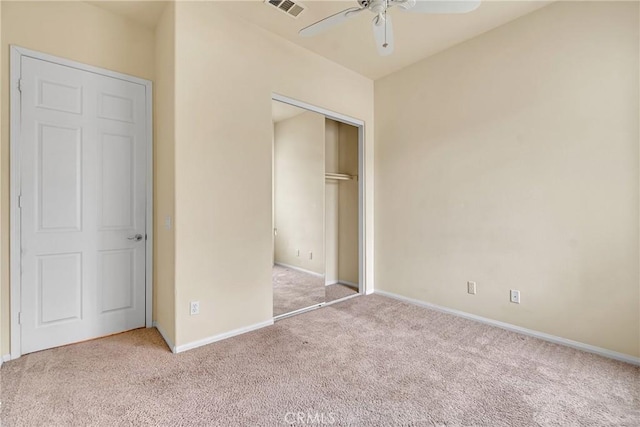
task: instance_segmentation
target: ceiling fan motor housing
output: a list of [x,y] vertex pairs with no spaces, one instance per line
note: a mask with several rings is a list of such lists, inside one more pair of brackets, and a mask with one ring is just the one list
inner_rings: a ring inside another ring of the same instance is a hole
[[386,12],[387,9],[393,6],[398,6],[404,9],[410,9],[416,4],[416,0],[357,0],[362,9],[367,9],[376,14],[381,15]]

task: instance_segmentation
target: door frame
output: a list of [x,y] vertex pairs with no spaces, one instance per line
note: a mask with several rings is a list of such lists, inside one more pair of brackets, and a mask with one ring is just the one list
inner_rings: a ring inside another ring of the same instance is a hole
[[20,148],[21,142],[21,96],[19,85],[21,74],[21,58],[27,57],[45,61],[79,70],[117,79],[144,86],[147,119],[145,124],[147,145],[146,166],[146,204],[145,281],[145,324],[147,328],[152,327],[153,289],[153,112],[152,108],[153,102],[152,82],[148,80],[31,50],[10,44],[10,252],[10,350],[11,360],[21,356],[21,331],[19,320],[21,305],[21,254],[22,250],[21,233],[21,219],[19,201],[21,190]]
[[[320,114],[332,120],[353,126],[358,129],[358,253],[358,269],[359,273],[358,288],[358,294],[366,294],[369,289],[373,290],[373,287],[366,276],[366,231],[366,226],[365,197],[366,193],[365,136],[365,121],[339,113],[282,95],[276,93],[272,93],[272,100],[277,101]],[[317,307],[329,304],[325,302]],[[313,305],[310,309],[317,308]]]

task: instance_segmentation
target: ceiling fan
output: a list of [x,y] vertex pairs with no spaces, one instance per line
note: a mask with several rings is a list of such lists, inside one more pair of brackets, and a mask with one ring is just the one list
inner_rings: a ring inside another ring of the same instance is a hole
[[372,22],[374,35],[379,54],[383,56],[390,55],[394,49],[393,30],[391,16],[387,14],[388,10],[396,7],[405,12],[418,13],[446,14],[455,13],[465,13],[475,10],[480,4],[480,0],[357,0],[360,7],[353,7],[330,16],[300,30],[299,35],[306,37],[315,36],[336,25],[343,23],[367,10],[375,14]]

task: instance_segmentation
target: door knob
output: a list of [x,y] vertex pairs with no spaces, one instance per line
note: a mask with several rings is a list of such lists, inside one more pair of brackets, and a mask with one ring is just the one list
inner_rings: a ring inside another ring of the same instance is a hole
[[136,234],[136,235],[128,237],[128,240],[139,241],[141,241],[143,238],[142,234]]

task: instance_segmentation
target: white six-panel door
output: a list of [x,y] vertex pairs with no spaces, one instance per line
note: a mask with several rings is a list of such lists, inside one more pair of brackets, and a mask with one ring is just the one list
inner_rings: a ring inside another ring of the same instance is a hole
[[22,354],[145,326],[145,266],[147,117],[145,87],[138,84],[38,59],[21,56],[21,135],[20,139],[21,217],[21,350]]

